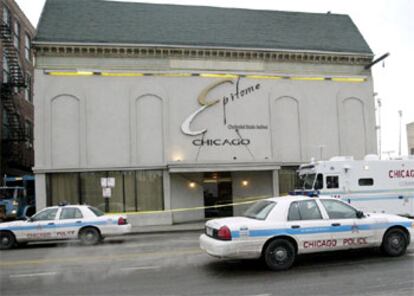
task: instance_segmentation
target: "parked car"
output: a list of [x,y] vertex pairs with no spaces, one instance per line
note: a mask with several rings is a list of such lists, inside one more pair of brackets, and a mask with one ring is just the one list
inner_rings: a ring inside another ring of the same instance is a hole
[[209,220],[205,226],[205,234],[200,236],[200,247],[210,255],[221,258],[263,258],[268,267],[273,270],[281,270],[290,268],[299,254],[373,247],[380,247],[387,256],[400,256],[405,253],[411,237],[414,231],[413,220],[395,215],[383,214],[364,213],[347,204],[335,198],[323,197],[317,198],[305,196],[287,196],[258,201],[249,208],[242,217],[235,217]]
[[46,208],[24,221],[17,221],[0,224],[0,250],[9,249],[19,244],[23,244],[29,242],[55,240],[79,239],[83,245],[95,245],[106,237],[125,234],[131,231],[131,226],[124,215],[107,215],[103,212],[93,207],[85,205],[67,205],[63,206],[55,206]]

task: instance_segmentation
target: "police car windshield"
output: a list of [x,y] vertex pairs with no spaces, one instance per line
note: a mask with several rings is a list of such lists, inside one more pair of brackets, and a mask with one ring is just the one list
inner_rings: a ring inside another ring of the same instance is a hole
[[261,220],[265,220],[269,214],[276,204],[276,202],[266,200],[262,200],[262,201],[257,202],[247,209],[243,216],[249,218]]
[[313,189],[314,184],[315,180],[316,174],[304,174],[306,175],[301,175],[300,178],[301,182],[300,189]]
[[105,215],[105,213],[98,209],[93,207],[87,207],[98,217]]

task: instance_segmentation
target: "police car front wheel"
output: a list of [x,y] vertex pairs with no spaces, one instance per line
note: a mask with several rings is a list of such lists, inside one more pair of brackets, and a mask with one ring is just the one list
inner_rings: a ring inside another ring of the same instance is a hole
[[91,227],[87,227],[87,228],[82,229],[79,234],[79,236],[80,240],[83,245],[96,245],[99,241],[100,243],[101,237],[99,231],[95,228]]
[[15,237],[14,236],[11,232],[5,231],[1,231],[0,234],[0,250],[4,250],[12,248],[16,243]]
[[390,229],[392,230],[388,230],[384,236],[381,248],[385,255],[389,256],[394,257],[402,256],[406,251],[408,244],[408,238],[405,232],[400,229]]
[[289,269],[295,261],[296,253],[295,249],[292,243],[285,239],[275,239],[269,243],[264,251],[264,260],[269,269],[276,271]]

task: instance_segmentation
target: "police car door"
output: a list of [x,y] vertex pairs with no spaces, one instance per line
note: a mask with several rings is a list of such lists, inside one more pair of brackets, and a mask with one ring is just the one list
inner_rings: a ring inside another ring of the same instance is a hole
[[341,249],[360,248],[375,245],[374,228],[369,226],[375,222],[368,217],[362,217],[358,218],[358,211],[354,208],[340,201],[329,199],[320,199],[320,202],[323,206],[323,210],[325,210],[329,218],[331,225],[332,240],[336,240],[336,249]]
[[31,223],[33,227],[28,231],[26,235],[29,240],[48,240],[56,238],[56,216],[58,212],[58,208],[48,208],[34,215],[31,219],[29,223]]
[[82,213],[80,209],[76,207],[65,206],[64,208],[63,206],[59,215],[59,219],[57,222],[57,232],[56,234],[58,239],[70,239],[77,238],[78,232],[82,225],[82,221],[83,217]]
[[288,213],[288,233],[294,236],[294,237],[298,243],[298,249],[299,253],[306,253],[317,252],[332,248],[331,234],[329,232],[330,226],[330,222],[328,219],[324,218],[315,199],[308,198],[309,200],[294,201],[290,205]]

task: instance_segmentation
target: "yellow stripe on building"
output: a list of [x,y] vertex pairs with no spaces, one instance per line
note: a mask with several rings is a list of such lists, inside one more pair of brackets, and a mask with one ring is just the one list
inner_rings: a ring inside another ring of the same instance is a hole
[[46,74],[53,76],[93,76],[94,74],[94,72],[86,71],[79,71],[75,72],[49,72]]
[[332,81],[339,82],[354,82],[361,83],[359,82],[364,82],[367,80],[364,78],[353,78],[347,77],[349,78],[343,77],[338,77],[334,78],[331,78]]
[[102,71],[101,76],[108,77],[143,77],[144,75],[143,73],[139,73],[121,72],[103,72]]
[[209,78],[239,78],[239,75],[231,74],[213,74],[207,73],[203,73],[199,75],[200,77]]

